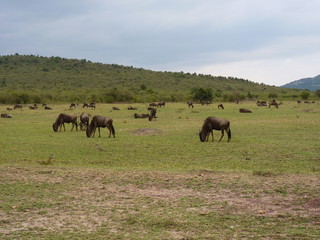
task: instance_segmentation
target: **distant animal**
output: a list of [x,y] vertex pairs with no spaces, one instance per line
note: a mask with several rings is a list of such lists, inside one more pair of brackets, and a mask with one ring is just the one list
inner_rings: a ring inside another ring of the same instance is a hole
[[78,130],[77,117],[78,116],[67,114],[61,113],[57,118],[54,124],[53,123],[53,128],[54,132],[58,132],[59,126],[60,128],[60,132],[61,132],[62,125],[63,127],[65,132],[65,124],[63,123],[72,123],[72,126],[71,131],[73,130],[74,126],[76,126],[76,130]]
[[13,109],[9,107],[5,108],[8,110],[6,111],[12,111]]
[[89,124],[89,117],[86,113],[82,112],[82,114],[80,116],[80,130],[86,130],[86,129]]
[[71,109],[72,108],[76,108],[76,104],[75,103],[71,103],[69,108]]
[[113,107],[113,110],[119,110],[121,109],[117,107]]
[[137,108],[135,107],[130,106],[126,108],[129,110],[137,110]]
[[36,106],[29,106],[29,109],[34,110],[38,109],[37,108]]
[[148,110],[150,110],[149,119],[148,117],[149,121],[152,121],[153,118],[157,118],[156,113],[157,113],[157,109],[156,109],[152,107],[148,107]]
[[267,106],[267,103],[264,101],[260,101],[258,100],[257,102],[257,106]]
[[140,114],[134,113],[134,118],[149,118],[150,115],[148,114]]
[[213,132],[213,130],[216,130],[221,131],[222,134],[219,140],[219,142],[221,141],[224,135],[224,131],[226,131],[228,136],[228,143],[231,139],[231,134],[230,123],[228,120],[210,116],[211,117],[207,117],[204,122],[201,130],[199,133],[200,141],[203,142],[208,141],[209,139],[210,133],[212,136],[212,141],[214,141]]
[[44,107],[45,110],[52,110],[52,108],[46,105]]
[[88,138],[93,137],[94,137],[96,130],[97,127],[99,132],[99,138],[100,136],[100,128],[105,128],[106,126],[109,130],[109,138],[110,138],[112,134],[114,138],[115,136],[115,130],[113,124],[113,120],[110,118],[105,117],[96,115],[92,119],[86,130],[86,134]]
[[190,107],[194,108],[193,102],[187,102],[188,107]]
[[241,113],[252,113],[252,111],[248,109],[242,108],[240,108],[239,111]]
[[297,100],[297,103],[300,104],[301,104],[301,100]]
[[1,116],[1,118],[12,118],[12,116],[11,115],[6,113],[2,113]]
[[165,102],[159,102],[158,105],[159,107],[163,107],[161,106],[165,107]]
[[223,109],[224,109],[224,108],[223,104],[219,104],[218,107],[219,110],[220,108]]
[[279,105],[276,101],[277,100],[273,100],[269,102],[269,109],[271,105],[272,106],[275,106],[277,109]]
[[154,103],[150,103],[149,106],[150,107],[157,107],[158,105],[159,104],[152,102]]
[[20,104],[16,104],[14,107],[14,109],[20,109],[21,110],[22,109],[22,105]]

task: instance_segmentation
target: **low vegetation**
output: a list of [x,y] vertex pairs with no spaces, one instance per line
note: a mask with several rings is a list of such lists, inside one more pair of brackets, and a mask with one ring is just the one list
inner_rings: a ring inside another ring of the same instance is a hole
[[[138,103],[122,104],[107,104],[97,103],[96,109],[77,107],[70,109],[70,104],[51,104],[52,111],[40,107],[34,111],[26,105],[21,109],[11,110],[12,119],[0,118],[1,137],[0,174],[0,238],[7,239],[215,239],[318,239],[320,227],[319,146],[320,106],[318,102],[308,104],[285,101],[278,107],[258,107],[253,101],[238,103],[223,103],[224,110],[217,108],[217,104],[207,105],[194,104],[194,108],[190,108],[184,103],[166,103],[165,107],[157,108],[157,120],[135,119],[133,113],[148,113],[147,104]],[[117,136],[109,138],[109,131],[101,128],[101,137],[87,138],[85,131],[71,131],[71,125],[66,124],[66,131],[53,132],[52,124],[60,113],[69,113],[79,116],[84,110],[89,116],[100,115],[112,118]],[[214,116],[230,120],[232,137],[229,143],[225,137],[218,143],[220,132],[214,131],[215,142],[201,142],[198,133],[207,116]],[[239,108],[251,109],[252,114],[240,113]],[[0,113],[7,112],[6,108],[13,105],[0,105]],[[126,110],[129,105],[138,110]]]

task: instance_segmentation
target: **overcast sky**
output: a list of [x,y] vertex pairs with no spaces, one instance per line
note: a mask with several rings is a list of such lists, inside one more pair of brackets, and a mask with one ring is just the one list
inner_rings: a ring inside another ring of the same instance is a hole
[[111,0],[56,0],[52,1],[38,0],[1,0],[0,9],[0,55],[29,54],[52,57],[57,56],[67,58],[86,59],[93,62],[112,63],[160,71],[178,71],[244,78],[256,82],[279,86],[295,80],[320,74],[320,0]]

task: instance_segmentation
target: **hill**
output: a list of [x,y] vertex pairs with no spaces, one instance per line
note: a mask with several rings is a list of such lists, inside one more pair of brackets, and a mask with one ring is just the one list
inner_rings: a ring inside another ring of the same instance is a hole
[[115,64],[110,64],[94,63],[85,59],[80,60],[76,59],[67,59],[59,57],[45,57],[30,55],[16,55],[0,56],[0,103],[69,102],[86,102],[90,101],[103,102],[139,102],[162,101],[184,101],[191,100],[191,90],[202,88],[212,92],[214,100],[219,101],[234,101],[235,99],[276,98],[284,99],[297,98],[301,90],[287,89],[255,83],[248,80],[230,77],[213,76],[194,73],[174,72],[164,72],[154,71]]
[[320,75],[317,76],[312,78],[305,78],[291,82],[282,86],[282,87],[289,88],[303,89],[307,89],[311,91],[313,91],[320,90]]

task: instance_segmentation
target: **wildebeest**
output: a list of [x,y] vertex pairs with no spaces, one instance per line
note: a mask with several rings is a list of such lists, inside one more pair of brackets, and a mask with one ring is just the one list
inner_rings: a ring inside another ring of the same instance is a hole
[[114,107],[114,105],[112,109],[115,110],[120,110],[120,108],[118,107]]
[[267,106],[267,103],[264,101],[260,101],[258,100],[257,102],[257,106]]
[[87,107],[87,108],[90,107],[91,109],[95,109],[96,107],[96,106],[95,102],[91,102],[90,104],[84,103],[82,108]]
[[130,106],[126,108],[129,110],[137,110],[137,108],[135,107]]
[[71,103],[69,108],[71,109],[72,108],[76,108],[76,105],[78,104],[72,103]]
[[149,119],[149,121],[152,121],[153,118],[157,118],[156,113],[157,113],[157,109],[156,109],[152,107],[148,107],[148,110],[150,110]]
[[113,124],[113,120],[110,118],[105,117],[96,115],[96,116],[93,117],[90,124],[87,128],[86,131],[87,138],[94,137],[96,130],[97,127],[99,132],[99,138],[100,136],[100,128],[105,128],[106,126],[109,130],[109,139],[112,133],[113,137],[115,137],[115,130]]
[[34,110],[39,109],[35,106],[29,106],[29,109]]
[[190,107],[194,108],[193,102],[187,102],[188,107]]
[[1,116],[1,118],[12,118],[12,116],[11,115],[6,113],[2,113]]
[[240,108],[239,111],[241,113],[252,113],[252,111],[248,109],[242,108]]
[[44,107],[45,110],[52,110],[52,108],[46,105]]
[[276,100],[273,99],[273,100],[269,102],[269,109],[271,105],[272,107],[272,105],[276,107],[277,109],[279,105],[276,101]]
[[9,107],[5,108],[8,110],[6,111],[12,111],[13,109]]
[[68,114],[60,113],[58,117],[53,125],[53,129],[56,133],[58,130],[60,126],[60,132],[63,125],[64,130],[65,132],[65,124],[63,123],[72,123],[72,126],[71,131],[73,130],[74,126],[76,126],[76,130],[78,130],[77,117],[78,116]]
[[165,102],[159,102],[158,105],[160,107],[164,106],[165,108]]
[[223,104],[219,104],[218,107],[219,110],[220,108],[223,109],[224,109],[224,108]]
[[220,142],[224,135],[224,131],[226,131],[228,136],[228,142],[229,142],[231,138],[231,134],[230,123],[228,120],[211,116],[206,118],[203,124],[202,129],[199,133],[200,141],[204,142],[209,140],[210,132],[212,136],[212,141],[214,141],[213,134],[213,130],[216,130],[221,131],[222,134],[220,140],[219,138],[219,142]]
[[89,124],[89,117],[86,113],[82,112],[82,114],[80,116],[80,130],[86,130],[86,129]]
[[22,105],[20,104],[16,104],[14,107],[14,109],[20,109],[21,110],[22,109]]
[[134,113],[134,118],[149,118],[150,115],[148,114],[142,114]]

